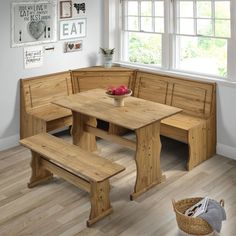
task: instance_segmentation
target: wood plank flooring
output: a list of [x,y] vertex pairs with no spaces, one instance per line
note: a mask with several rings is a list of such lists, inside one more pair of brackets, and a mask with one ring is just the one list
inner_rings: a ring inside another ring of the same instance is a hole
[[[20,146],[0,152],[0,236],[44,235],[57,236],[83,235],[90,236],[134,236],[138,235],[163,236],[178,236],[182,235],[178,229],[171,203],[171,199],[179,199],[196,196],[208,196],[217,200],[224,199],[227,219],[223,224],[221,236],[236,236],[236,161],[217,155],[189,172],[185,171],[187,152],[187,146],[169,139],[162,139],[161,165],[167,178],[165,182],[152,189],[134,201],[129,201],[129,195],[132,191],[135,179],[135,165],[133,157],[134,151],[125,148],[102,140],[97,141],[99,149],[97,153],[102,156],[122,165],[126,166],[126,170],[111,179],[111,200],[114,210],[112,214],[96,224],[91,228],[86,228],[86,221],[88,217],[90,208],[88,194],[61,179],[57,178],[47,184],[28,189],[27,185],[30,175],[30,151]],[[61,137],[71,142],[70,136],[64,133]]]

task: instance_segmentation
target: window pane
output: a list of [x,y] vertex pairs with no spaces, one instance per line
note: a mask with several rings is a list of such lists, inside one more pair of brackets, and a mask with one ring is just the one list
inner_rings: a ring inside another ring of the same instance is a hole
[[138,30],[138,17],[128,17],[128,30]]
[[223,18],[230,19],[230,1],[216,1],[215,4],[215,17],[218,18]]
[[137,16],[138,14],[138,2],[136,1],[129,1],[128,4],[128,15],[132,15],[135,16],[133,15]]
[[152,17],[141,17],[141,29],[142,31],[151,32],[153,31],[152,26]]
[[179,33],[182,34],[189,34],[193,35],[194,33],[194,20],[192,19],[180,19],[180,23],[179,28],[180,26]]
[[142,1],[141,4],[141,16],[152,16],[152,2],[148,1],[149,2],[145,1]]
[[191,1],[180,1],[179,6],[180,10],[179,8],[179,17],[193,17],[193,2]]
[[162,1],[155,1],[155,16],[164,16],[164,2]]
[[159,66],[161,65],[162,51],[162,36],[158,34],[154,34],[136,33],[129,33],[128,48],[128,59],[130,62],[134,62],[146,64],[154,64]]
[[217,39],[200,37],[182,36],[178,36],[177,39],[179,47],[179,60],[177,61],[178,69],[194,72],[207,74],[211,74],[221,76],[227,76],[227,39]]
[[197,22],[197,34],[202,35],[209,36],[213,35],[212,20],[204,19],[198,19]]
[[163,33],[164,31],[164,19],[162,18],[155,18],[155,32]]
[[212,9],[211,2],[209,1],[198,1],[197,4],[197,17],[200,18],[211,18],[212,16]]
[[230,37],[230,20],[215,20],[215,35],[219,37]]

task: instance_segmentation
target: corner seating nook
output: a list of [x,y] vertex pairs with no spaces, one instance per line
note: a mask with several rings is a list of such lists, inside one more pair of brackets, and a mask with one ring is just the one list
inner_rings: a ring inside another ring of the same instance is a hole
[[[72,124],[71,111],[51,104],[51,101],[63,96],[95,88],[101,88],[105,89],[110,85],[116,86],[122,84],[126,85],[133,90],[133,96],[144,99],[149,100],[183,109],[183,112],[175,115],[163,120],[161,124],[161,135],[189,144],[189,153],[187,169],[190,170],[216,153],[216,103],[215,96],[216,84],[202,81],[197,81],[171,76],[165,76],[154,73],[149,73],[137,70],[120,67],[105,68],[96,66],[97,67],[84,68],[67,72],[26,79],[21,80],[21,138],[27,137],[38,133],[52,130],[60,127],[67,126]],[[123,130],[110,123],[109,133],[123,133]]]
[[52,178],[54,173],[59,176],[90,194],[91,209],[89,219],[87,222],[87,226],[91,225],[103,218],[112,212],[112,208],[110,202],[109,193],[110,189],[109,178],[110,178],[126,169],[122,166],[80,148],[61,139],[45,133],[41,133],[21,140],[20,143],[31,150],[32,154],[32,159],[31,163],[32,173],[29,185],[27,186],[33,187]]

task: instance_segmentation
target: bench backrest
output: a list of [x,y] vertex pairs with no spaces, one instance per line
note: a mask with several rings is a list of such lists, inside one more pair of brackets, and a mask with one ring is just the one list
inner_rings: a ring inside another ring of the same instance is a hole
[[77,70],[71,71],[72,83],[73,83],[74,93],[85,91],[92,89],[100,88],[102,89],[106,89],[110,86],[114,86],[116,87],[121,85],[125,85],[130,88],[132,88],[133,84],[134,70],[126,68],[120,67],[105,68],[96,66],[95,67],[85,68]]
[[22,106],[26,109],[24,110],[29,111],[34,108],[46,105],[51,103],[51,101],[61,97],[64,96],[71,95],[73,92],[70,74],[69,72],[61,72],[63,73],[59,73],[41,76],[24,79],[21,79],[21,92]]
[[183,109],[183,112],[187,114],[192,115],[199,117],[206,118],[210,117],[215,111],[215,90],[216,84],[207,82],[188,80],[189,79],[178,78],[160,75],[158,74],[142,72],[138,71],[135,83],[134,92],[134,96],[145,99],[177,107]]

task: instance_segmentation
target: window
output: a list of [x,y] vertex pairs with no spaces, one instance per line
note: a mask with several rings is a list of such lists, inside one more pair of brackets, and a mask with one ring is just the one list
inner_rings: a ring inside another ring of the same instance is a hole
[[161,66],[162,62],[162,35],[164,32],[164,0],[148,1],[131,1],[127,0],[123,2],[123,18],[124,40],[124,46],[125,50],[124,55],[124,59],[127,61],[136,63],[151,64]]
[[122,0],[123,18],[123,29],[122,40],[124,51],[122,57],[123,60],[133,63],[138,63],[156,66],[171,70],[179,70],[197,74],[214,75],[222,77],[227,77],[228,40],[231,36],[231,0],[135,0]]

